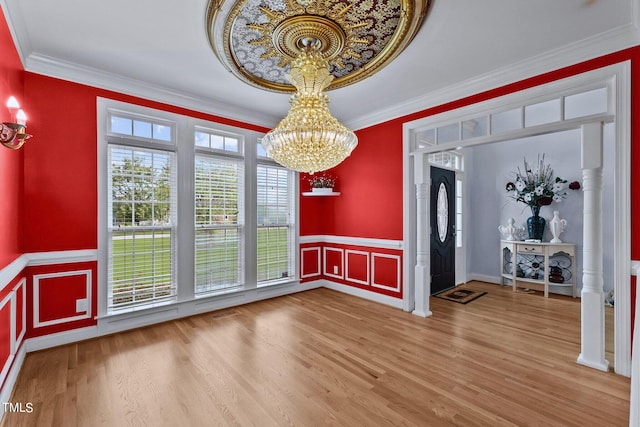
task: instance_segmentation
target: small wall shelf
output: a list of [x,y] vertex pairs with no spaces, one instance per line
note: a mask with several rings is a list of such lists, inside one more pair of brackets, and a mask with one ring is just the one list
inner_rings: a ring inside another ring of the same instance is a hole
[[302,195],[305,196],[338,196],[342,193],[338,192],[329,192],[325,193],[317,192],[303,192]]

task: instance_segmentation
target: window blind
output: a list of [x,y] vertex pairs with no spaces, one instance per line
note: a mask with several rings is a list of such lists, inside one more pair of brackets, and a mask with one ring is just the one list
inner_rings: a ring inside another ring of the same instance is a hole
[[195,257],[195,293],[199,294],[241,286],[244,281],[243,267],[244,217],[244,171],[243,160],[198,154],[195,159]]
[[176,177],[175,156],[174,152],[116,145],[108,145],[108,229],[109,239],[108,262],[108,309],[116,309],[171,299],[176,296],[175,263],[174,257],[176,216]]
[[293,180],[293,172],[277,166],[258,164],[257,170],[257,283],[272,281],[294,276],[295,214],[294,206],[295,198]]

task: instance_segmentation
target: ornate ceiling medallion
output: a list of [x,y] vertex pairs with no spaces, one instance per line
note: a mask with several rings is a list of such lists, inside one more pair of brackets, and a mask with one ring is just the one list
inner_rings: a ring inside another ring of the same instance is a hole
[[327,63],[334,78],[327,90],[345,86],[366,78],[387,64],[405,48],[418,31],[428,7],[429,0],[240,0],[210,0],[207,15],[207,30],[210,43],[219,60],[233,73],[242,80],[257,87],[280,92],[291,92],[296,89],[286,78],[293,60],[312,43]]

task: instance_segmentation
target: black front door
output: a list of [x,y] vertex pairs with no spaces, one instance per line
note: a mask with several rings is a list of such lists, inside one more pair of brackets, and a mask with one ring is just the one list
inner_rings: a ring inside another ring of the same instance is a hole
[[431,167],[431,191],[430,204],[431,208],[430,217],[431,232],[430,245],[431,261],[430,265],[431,275],[431,294],[438,293],[455,286],[455,252],[456,248],[455,233],[455,172],[434,167]]

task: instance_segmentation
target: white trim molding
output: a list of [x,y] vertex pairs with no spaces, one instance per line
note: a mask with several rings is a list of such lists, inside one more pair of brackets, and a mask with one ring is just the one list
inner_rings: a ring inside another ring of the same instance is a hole
[[388,249],[396,249],[403,250],[404,248],[403,241],[399,240],[369,238],[345,236],[327,235],[310,235],[306,236],[300,236],[300,244],[311,243],[322,243],[339,244],[377,248]]
[[9,371],[14,359],[15,355],[15,327],[14,304],[15,304],[14,297],[14,293],[10,292],[0,303],[0,311],[4,309],[7,305],[9,312],[10,319],[9,348],[9,354],[5,362],[0,370],[0,384],[2,384]]
[[[22,278],[18,283],[13,289],[14,298],[15,302],[15,313],[21,308],[17,306],[17,297],[18,289],[21,288],[22,296],[22,305],[21,309],[22,315],[22,324],[21,331],[20,335],[15,337],[15,345],[16,349],[19,348],[26,333],[26,315],[26,278]],[[14,331],[17,327],[17,322],[14,326]]]
[[[466,80],[431,92],[381,110],[370,112],[360,117],[345,121],[345,125],[352,129],[357,130],[405,116],[503,86],[531,78],[628,48],[637,45],[640,39],[638,29],[633,24],[628,24],[546,52]],[[639,0],[633,0],[635,6]]]
[[94,250],[77,250],[61,251],[43,252],[29,253],[25,254],[28,266],[35,266],[50,265],[96,261],[97,261],[97,250],[93,249]]
[[[92,315],[91,310],[92,302],[91,298],[92,278],[92,270],[79,270],[75,271],[68,271],[33,275],[33,327],[37,328],[86,319],[90,319]],[[40,281],[44,279],[75,276],[81,276],[85,275],[86,301],[86,311],[82,314],[75,315],[70,317],[60,318],[44,321],[40,321],[40,307],[39,303],[40,289]]]
[[326,280],[318,280],[320,286],[333,290],[364,299],[397,308],[402,310],[403,303],[401,298],[396,298],[386,295],[369,291],[363,289]]

